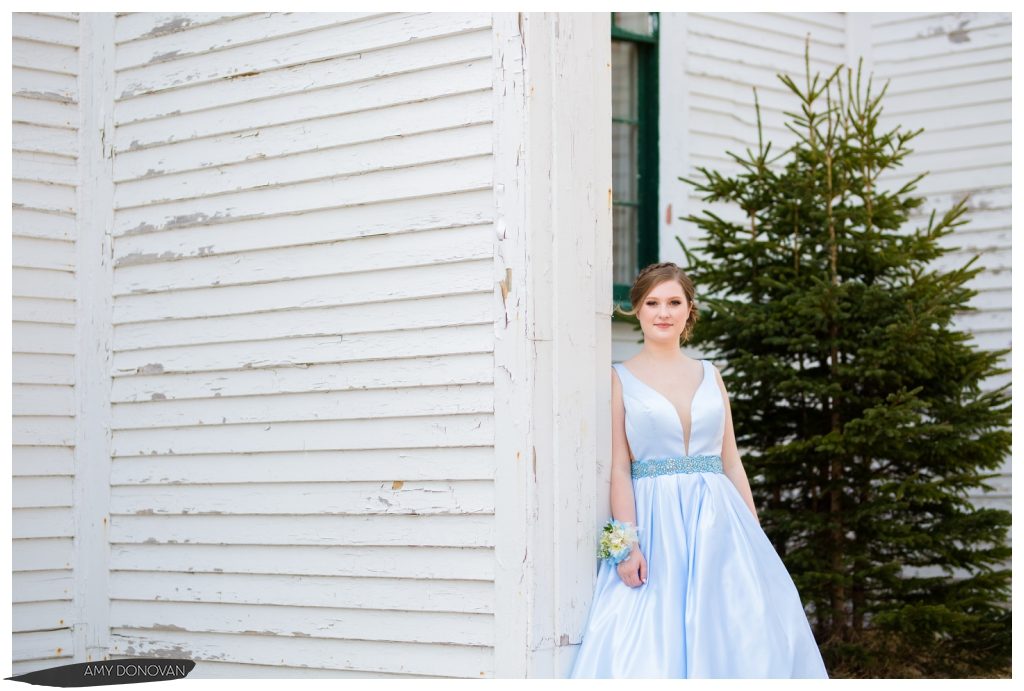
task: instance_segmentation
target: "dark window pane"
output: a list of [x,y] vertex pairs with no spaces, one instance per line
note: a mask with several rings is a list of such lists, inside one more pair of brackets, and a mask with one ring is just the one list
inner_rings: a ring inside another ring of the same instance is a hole
[[637,180],[638,140],[638,128],[635,124],[613,123],[613,201],[638,202]]
[[635,278],[637,263],[638,236],[637,231],[637,211],[636,207],[616,205],[613,209],[613,284],[631,284]]
[[633,206],[621,206],[619,202],[637,202],[638,152],[637,148],[638,134],[638,49],[636,44],[628,41],[612,41],[612,69],[613,129],[612,153],[613,157],[613,268],[615,283],[631,283],[637,262],[638,216],[637,208]]
[[624,118],[633,120],[637,119],[638,107],[637,79],[638,73],[637,48],[635,43],[624,41],[612,41],[612,80],[613,118]]

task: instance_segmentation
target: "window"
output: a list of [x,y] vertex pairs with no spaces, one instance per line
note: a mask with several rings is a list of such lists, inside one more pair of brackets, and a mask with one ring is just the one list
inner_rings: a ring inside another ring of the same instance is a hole
[[612,13],[611,30],[612,49],[613,255],[613,296],[616,302],[628,304],[628,291],[634,277],[641,267],[658,260],[658,13]]

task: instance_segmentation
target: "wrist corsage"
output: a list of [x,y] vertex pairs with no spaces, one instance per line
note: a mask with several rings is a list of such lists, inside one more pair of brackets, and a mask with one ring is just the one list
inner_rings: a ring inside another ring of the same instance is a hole
[[603,528],[598,556],[604,559],[609,559],[616,565],[629,556],[633,544],[638,543],[639,528],[628,522],[621,522],[612,518]]

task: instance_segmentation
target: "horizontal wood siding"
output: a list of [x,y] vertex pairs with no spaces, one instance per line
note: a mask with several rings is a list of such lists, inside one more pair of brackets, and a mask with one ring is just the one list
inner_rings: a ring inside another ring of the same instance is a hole
[[13,674],[70,663],[74,653],[72,641],[74,524],[72,511],[75,474],[75,290],[75,255],[78,172],[78,121],[79,26],[75,15],[12,13],[12,165],[13,169],[12,308],[13,391],[12,466],[12,596]]
[[[772,141],[772,155],[781,153],[797,139],[785,126],[797,98],[776,76],[787,73],[799,83],[805,72],[804,57],[805,37],[810,36],[811,69],[826,75],[845,59],[846,25],[841,13],[662,13],[659,32],[660,116],[659,243],[662,260],[686,264],[676,236],[691,246],[698,242],[701,230],[679,218],[708,209],[728,220],[742,222],[742,214],[735,205],[704,202],[692,186],[677,179],[682,176],[700,181],[699,166],[733,175],[742,170],[726,152],[743,155],[747,147],[756,151],[758,132],[753,88],[757,90],[764,141]],[[626,360],[641,349],[642,333],[631,325],[616,321],[613,326],[613,361]],[[701,353],[688,350],[692,356],[701,357]]]
[[[805,72],[804,56],[805,36],[810,35],[811,70],[821,72],[824,76],[845,59],[845,26],[842,14],[756,13],[687,13],[684,24],[687,50],[686,90],[683,96],[689,104],[689,126],[684,147],[687,157],[677,175],[690,176],[699,167],[734,173],[741,169],[728,155],[729,150],[742,156],[748,147],[756,150],[758,132],[753,88],[757,90],[764,140],[773,142],[772,153],[782,153],[797,137],[783,125],[791,118],[783,112],[797,109],[796,96],[778,79],[778,74],[787,74],[800,84]],[[691,187],[672,176],[669,183],[687,190],[685,206],[675,216],[685,215],[695,209],[710,208]],[[729,218],[736,217],[738,211],[730,206],[715,207]],[[663,40],[678,40],[667,35]]]
[[112,462],[110,515],[112,657],[182,655],[198,660],[197,676],[493,676],[494,542],[491,29],[489,14],[123,14],[116,23]]
[[[967,223],[942,241],[953,250],[933,264],[947,271],[961,267],[976,254],[983,270],[970,285],[979,292],[970,303],[977,310],[960,314],[954,319],[957,329],[971,333],[975,346],[987,350],[1011,347],[1011,18],[1009,13],[873,13],[870,32],[876,84],[891,79],[881,126],[889,129],[898,124],[924,130],[911,144],[914,150],[900,171],[890,176],[887,187],[898,188],[919,174],[929,173],[917,186],[927,202],[913,219],[914,227],[926,227],[932,210],[938,219],[955,203],[969,195]],[[977,505],[1011,509],[1011,459],[1008,455],[998,477],[989,481],[997,491],[973,496]],[[1010,383],[1010,372],[985,381],[983,391]],[[1013,360],[1008,354],[1000,364],[1009,369]]]

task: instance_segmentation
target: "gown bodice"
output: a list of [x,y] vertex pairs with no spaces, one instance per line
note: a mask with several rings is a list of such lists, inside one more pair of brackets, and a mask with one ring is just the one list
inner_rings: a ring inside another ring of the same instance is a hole
[[688,455],[679,412],[670,400],[638,378],[622,363],[613,364],[621,382],[625,414],[626,437],[635,460],[674,458],[689,456],[721,455],[724,435],[724,406],[721,392],[717,384],[712,363],[702,359],[703,377],[694,395],[690,408],[690,431]]

